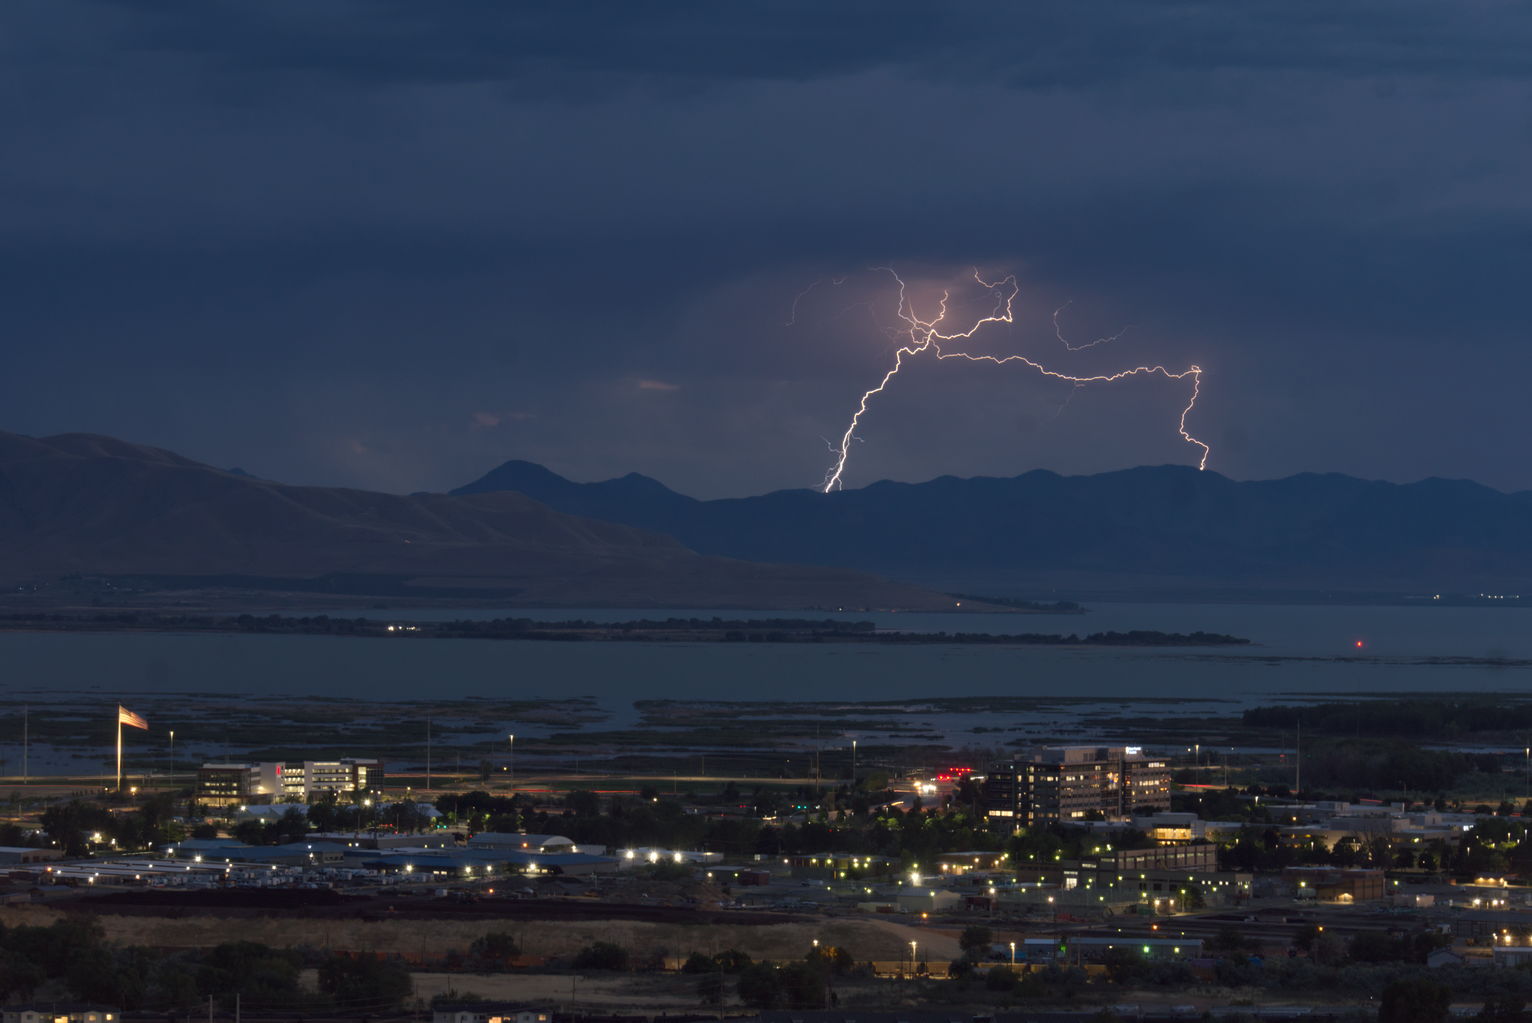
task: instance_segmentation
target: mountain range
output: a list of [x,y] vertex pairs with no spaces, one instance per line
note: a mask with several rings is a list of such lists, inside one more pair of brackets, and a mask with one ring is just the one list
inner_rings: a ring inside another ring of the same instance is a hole
[[290,486],[202,464],[168,451],[95,435],[75,434],[38,438],[0,432],[0,581],[8,585],[12,602],[57,603],[86,592],[94,602],[116,602],[144,592],[193,591],[205,594],[238,592],[257,602],[272,593],[324,594],[335,600],[378,594],[407,599],[442,597],[514,605],[809,608],[950,607],[949,597],[845,569],[761,564],[696,554],[672,538],[627,525],[561,512],[520,493],[394,495],[343,488]]
[[799,562],[860,570],[958,592],[1031,597],[1268,597],[1282,593],[1300,599],[1532,592],[1532,493],[1504,493],[1472,482],[1432,478],[1408,485],[1371,481],[1338,474],[1301,474],[1278,480],[1239,482],[1211,471],[1172,466],[1144,467],[1080,477],[1038,470],[1010,478],[939,478],[917,484],[884,482],[831,494],[792,489],[741,499],[696,500],[637,473],[596,483],[575,483],[535,463],[511,460],[453,494],[517,491],[561,511],[667,533],[700,553],[754,560]]

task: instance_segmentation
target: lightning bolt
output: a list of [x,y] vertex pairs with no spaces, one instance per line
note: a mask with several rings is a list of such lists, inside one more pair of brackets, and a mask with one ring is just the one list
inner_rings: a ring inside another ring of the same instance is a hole
[[[784,326],[791,327],[796,324],[800,303],[811,293],[826,281],[822,279],[812,283],[796,295],[791,305],[790,314]],[[839,286],[845,282],[848,276],[844,275],[838,278],[830,278],[829,283],[835,286]]]
[[1059,319],[1060,315],[1072,304],[1072,299],[1054,311],[1052,319],[1055,335],[1068,351],[1074,352],[1086,350],[1097,346],[1114,342],[1118,340],[1127,333],[1128,327],[1124,327],[1115,334],[1099,337],[1092,341],[1077,345],[1069,341],[1063,334]]
[[[1178,420],[1178,433],[1184,441],[1200,449],[1199,470],[1205,468],[1211,452],[1210,446],[1190,433],[1186,424],[1199,399],[1203,369],[1196,364],[1175,372],[1162,365],[1142,365],[1106,374],[1074,375],[1055,370],[1021,354],[999,356],[944,349],[943,345],[970,340],[988,324],[1014,323],[1013,306],[1020,289],[1014,274],[993,282],[985,280],[975,268],[972,278],[995,297],[993,311],[979,318],[964,330],[946,330],[950,289],[943,292],[935,316],[926,320],[916,313],[905,282],[892,267],[874,267],[874,271],[890,274],[898,288],[897,315],[904,325],[896,332],[904,338],[894,353],[894,361],[875,387],[864,392],[838,445],[830,444],[833,460],[821,485],[825,494],[841,488],[851,445],[875,397],[883,392],[904,367],[907,361],[929,353],[938,360],[957,359],[999,365],[1018,363],[1044,377],[1074,384],[1075,388],[1098,383],[1111,383],[1138,376],[1162,376],[1171,381],[1191,380],[1191,394]],[[1062,308],[1055,313],[1054,324],[1059,338],[1072,352],[1115,340],[1121,333],[1079,346],[1072,346],[1059,331],[1057,317]]]

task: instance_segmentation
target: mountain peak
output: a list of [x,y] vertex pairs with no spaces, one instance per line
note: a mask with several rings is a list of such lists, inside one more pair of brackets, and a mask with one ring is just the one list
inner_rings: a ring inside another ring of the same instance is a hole
[[578,485],[540,464],[520,459],[513,459],[505,462],[470,483],[449,492],[454,495],[510,490],[527,493],[529,488],[569,487]]
[[808,490],[779,491],[754,497],[704,501],[682,497],[638,473],[592,485],[569,483],[522,491],[561,510],[674,535],[698,552],[745,559],[831,565],[920,581],[955,590],[1019,596],[1070,589],[1087,595],[1198,592],[1392,593],[1526,589],[1532,579],[1532,500],[1465,481],[1433,479],[1407,484],[1364,480],[1336,473],[1307,473],[1278,480],[1239,481],[1184,465],[1161,465],[1069,477],[1038,469],[1015,477],[940,477],[917,484],[886,480],[824,496]]

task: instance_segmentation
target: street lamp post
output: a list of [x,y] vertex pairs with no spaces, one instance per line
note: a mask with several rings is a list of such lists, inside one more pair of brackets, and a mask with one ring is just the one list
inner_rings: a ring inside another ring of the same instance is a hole
[[1016,961],[1016,942],[1012,940],[1009,944],[1010,956],[1010,963],[1013,968]]
[[509,769],[510,781],[513,785],[515,781],[514,764],[514,734],[508,734],[509,752]]
[[917,971],[917,951],[918,943],[915,939],[909,942],[911,950],[911,977],[913,978]]
[[173,777],[175,769],[174,748],[175,733],[174,729],[170,729],[168,733],[169,737],[169,772],[171,785],[174,787],[174,779]]

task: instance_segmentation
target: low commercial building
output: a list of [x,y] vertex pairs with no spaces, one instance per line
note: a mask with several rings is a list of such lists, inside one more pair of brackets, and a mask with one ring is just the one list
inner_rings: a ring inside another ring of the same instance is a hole
[[454,1005],[439,1005],[433,1010],[432,1023],[549,1023],[553,1018],[548,1010],[534,1008],[518,1003],[488,1002],[476,1002]]
[[1209,843],[1203,843],[1118,850],[1095,859],[1101,869],[1127,873],[1138,871],[1165,871],[1199,873],[1211,873],[1218,870],[1217,847]]
[[1004,869],[1009,854],[995,851],[966,851],[940,854],[937,858],[937,868],[942,874],[955,875]]
[[249,845],[233,840],[188,840],[166,848],[166,853],[179,859],[210,864],[266,864],[307,867],[341,864],[345,858],[346,848],[335,843],[306,841],[274,845]]
[[118,1023],[121,1017],[120,1009],[92,1004],[60,1002],[50,1002],[46,1004],[34,1003],[5,1006],[3,1010],[3,1023]]
[[310,840],[321,841],[353,849],[432,848],[448,849],[459,847],[454,833],[438,830],[416,834],[405,834],[377,831],[345,831],[312,833],[308,836]]
[[899,890],[894,901],[900,912],[911,913],[939,913],[958,908],[964,899],[959,893],[944,889],[925,887],[910,887]]
[[1532,947],[1522,946],[1495,946],[1492,951],[1492,961],[1495,966],[1508,967],[1520,967],[1532,963]]
[[1383,870],[1367,868],[1339,868],[1320,866],[1296,866],[1285,868],[1282,873],[1283,881],[1292,885],[1298,898],[1308,898],[1329,902],[1356,902],[1383,898],[1387,889],[1387,882]]
[[792,877],[805,880],[843,880],[887,876],[896,869],[897,865],[890,857],[845,853],[822,853],[814,855],[794,855],[786,858]]
[[1071,936],[1058,942],[1062,950],[1058,958],[1073,961],[1097,961],[1107,958],[1112,951],[1118,950],[1155,960],[1199,958],[1202,954],[1203,944],[1202,939],[1174,938],[1077,937]]
[[721,864],[708,866],[704,876],[721,884],[736,884],[744,886],[764,886],[770,884],[773,878],[770,871],[754,865],[726,865]]
[[613,857],[582,853],[538,853],[507,849],[420,849],[414,850],[347,851],[347,862],[366,869],[386,872],[448,877],[496,877],[518,874],[545,874],[579,876],[616,871],[619,861]]

